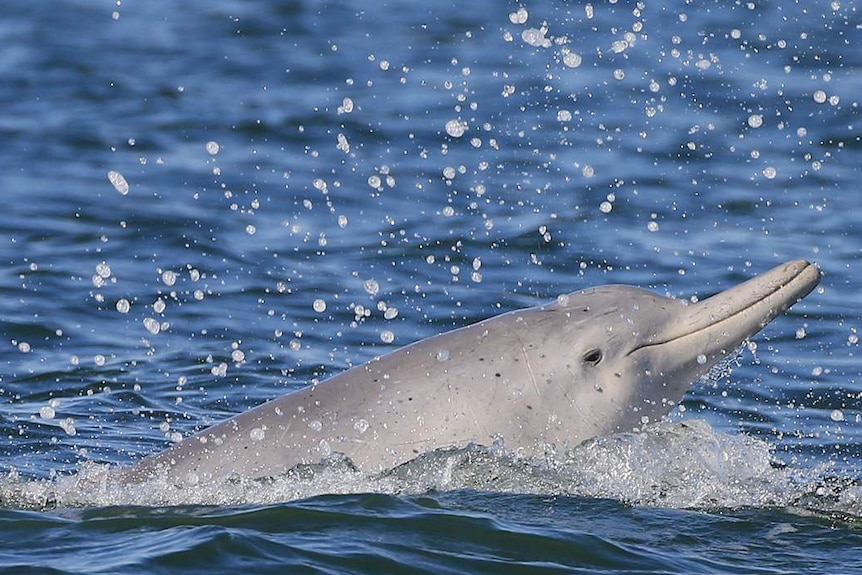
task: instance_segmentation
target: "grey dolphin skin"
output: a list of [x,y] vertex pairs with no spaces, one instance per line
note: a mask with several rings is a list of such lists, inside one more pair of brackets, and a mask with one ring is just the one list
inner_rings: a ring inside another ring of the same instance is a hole
[[814,289],[822,275],[816,266],[798,259],[697,303],[684,302],[630,286],[600,286],[560,297],[546,305],[507,313],[415,343],[323,381],[266,403],[209,428],[120,472],[124,482],[139,482],[163,474],[179,484],[274,477],[300,464],[314,464],[335,453],[346,455],[363,472],[385,471],[431,450],[475,444],[501,444],[503,449],[527,456],[565,450],[592,437],[636,429],[665,415],[679,402],[690,385],[767,324]]

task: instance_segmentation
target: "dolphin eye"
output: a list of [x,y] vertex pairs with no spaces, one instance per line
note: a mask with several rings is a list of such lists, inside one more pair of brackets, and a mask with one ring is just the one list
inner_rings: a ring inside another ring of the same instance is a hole
[[588,365],[592,366],[596,366],[602,361],[603,355],[601,350],[596,348],[589,351],[583,356],[583,362]]

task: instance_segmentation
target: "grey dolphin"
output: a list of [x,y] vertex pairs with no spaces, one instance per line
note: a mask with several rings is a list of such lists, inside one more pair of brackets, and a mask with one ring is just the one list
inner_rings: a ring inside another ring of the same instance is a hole
[[418,342],[230,418],[122,471],[122,480],[136,482],[164,473],[175,482],[188,483],[275,476],[301,464],[314,464],[333,453],[345,454],[362,472],[375,472],[395,467],[427,451],[470,444],[502,444],[503,449],[528,456],[567,449],[591,437],[634,429],[665,416],[682,397],[691,384],[765,325],[814,289],[822,274],[814,264],[795,260],[695,304],[627,286],[603,286],[565,295],[546,305],[510,312]]

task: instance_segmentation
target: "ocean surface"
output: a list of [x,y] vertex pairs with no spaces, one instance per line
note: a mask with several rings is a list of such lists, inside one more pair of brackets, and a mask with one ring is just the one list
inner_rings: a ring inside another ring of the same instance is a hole
[[[862,372],[858,333],[862,325],[862,7],[856,2],[504,2],[124,1],[3,2],[0,40],[0,574],[270,573],[862,573]],[[825,273],[819,288],[756,336],[727,373],[698,381],[667,420],[644,431],[595,439],[556,464],[523,460],[481,447],[430,453],[387,473],[367,477],[335,462],[305,474],[218,489],[112,488],[104,480],[112,467],[127,465],[221,419],[425,337],[600,283],[626,283],[683,299],[702,299],[796,257],[815,261]]]

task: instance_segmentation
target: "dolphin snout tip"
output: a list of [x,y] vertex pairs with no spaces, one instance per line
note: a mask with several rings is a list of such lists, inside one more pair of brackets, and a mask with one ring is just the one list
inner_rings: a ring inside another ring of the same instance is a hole
[[796,259],[785,263],[783,267],[784,271],[794,274],[798,274],[804,272],[810,267],[812,267],[818,271],[819,271],[819,267],[811,262],[805,259]]
[[806,286],[807,290],[801,297],[810,292],[819,282],[823,275],[822,271],[817,264],[804,259],[798,259],[786,263],[781,270],[790,277],[790,281],[797,280],[802,280]]

